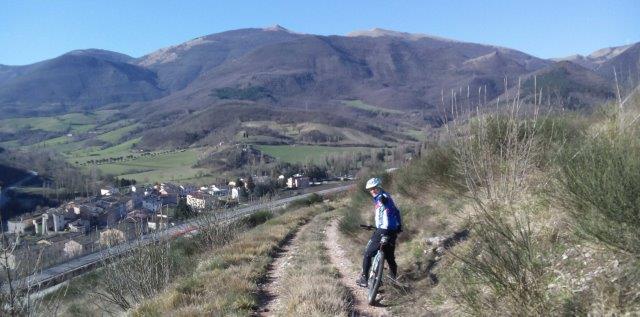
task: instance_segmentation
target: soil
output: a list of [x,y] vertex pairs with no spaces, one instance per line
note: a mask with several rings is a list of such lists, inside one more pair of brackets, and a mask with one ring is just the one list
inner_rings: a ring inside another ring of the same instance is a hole
[[[361,270],[359,265],[354,265],[347,256],[346,252],[339,242],[338,220],[334,219],[330,224],[326,231],[325,245],[332,264],[339,270],[340,274],[341,283],[347,287],[353,296],[353,309],[352,316],[390,316],[390,313],[385,309],[383,305],[371,306],[367,304],[367,298],[366,289],[361,287],[356,284],[356,278]],[[378,303],[382,295],[378,294]]]
[[285,273],[290,264],[290,262],[297,249],[299,234],[308,224],[306,224],[301,227],[284,242],[274,257],[274,260],[269,267],[267,273],[267,277],[265,283],[261,285],[261,303],[260,307],[257,311],[256,316],[273,316],[273,312],[276,311],[279,304],[280,284],[280,279]]

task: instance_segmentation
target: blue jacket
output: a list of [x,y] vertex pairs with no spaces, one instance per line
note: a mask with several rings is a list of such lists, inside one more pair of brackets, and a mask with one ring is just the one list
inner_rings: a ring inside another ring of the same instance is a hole
[[375,206],[375,222],[376,228],[390,230],[395,231],[400,229],[402,225],[401,215],[399,209],[395,205],[390,195],[384,191],[380,191],[380,193],[373,198]]

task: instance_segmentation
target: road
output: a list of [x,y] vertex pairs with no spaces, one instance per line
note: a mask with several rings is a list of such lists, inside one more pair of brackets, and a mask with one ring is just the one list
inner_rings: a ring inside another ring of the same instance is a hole
[[[115,246],[109,249],[108,252],[103,251],[99,251],[85,255],[43,270],[15,282],[14,288],[28,290],[39,289],[44,286],[52,286],[59,283],[80,273],[95,267],[102,261],[107,258],[119,256],[133,249],[147,245],[155,241],[174,237],[189,231],[196,230],[202,224],[202,220],[193,220],[155,233],[144,235],[138,239]],[[350,184],[337,187],[299,195],[278,200],[267,203],[249,206],[247,207],[229,211],[217,215],[217,220],[229,221],[244,217],[261,210],[276,208],[288,204],[292,202],[309,198],[311,195],[316,194],[323,196],[331,195],[349,190],[354,186]]]

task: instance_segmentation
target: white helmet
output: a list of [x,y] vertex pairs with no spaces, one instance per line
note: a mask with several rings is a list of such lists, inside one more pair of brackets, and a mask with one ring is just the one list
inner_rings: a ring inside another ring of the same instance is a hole
[[381,181],[379,178],[372,178],[367,181],[365,188],[366,189],[368,190],[373,188],[380,187],[382,182]]

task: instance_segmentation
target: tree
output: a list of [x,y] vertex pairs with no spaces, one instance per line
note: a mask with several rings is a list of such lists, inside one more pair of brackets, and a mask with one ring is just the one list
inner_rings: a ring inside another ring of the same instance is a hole
[[176,207],[175,217],[178,219],[182,220],[187,219],[192,217],[196,214],[195,213],[191,207],[186,203],[186,199],[182,198],[180,198]]
[[249,176],[246,181],[246,188],[250,194],[253,193],[256,186],[256,185],[252,177],[250,176]]

